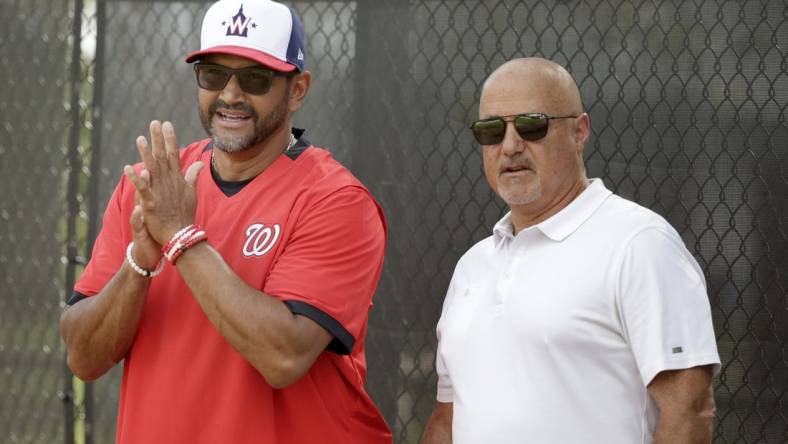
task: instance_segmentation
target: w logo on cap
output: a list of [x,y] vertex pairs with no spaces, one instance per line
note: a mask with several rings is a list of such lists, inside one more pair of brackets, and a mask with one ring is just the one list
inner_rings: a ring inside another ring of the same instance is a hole
[[206,12],[202,23],[200,43],[200,50],[191,53],[185,58],[189,64],[205,55],[214,53],[229,54],[249,59],[276,71],[291,72],[295,68],[300,72],[304,72],[306,50],[303,26],[295,13],[286,5],[270,0],[218,0]]
[[228,26],[226,36],[232,36],[247,37],[248,29],[250,25],[255,28],[257,24],[251,23],[252,17],[246,17],[243,13],[243,4],[240,8],[236,15],[230,18]]

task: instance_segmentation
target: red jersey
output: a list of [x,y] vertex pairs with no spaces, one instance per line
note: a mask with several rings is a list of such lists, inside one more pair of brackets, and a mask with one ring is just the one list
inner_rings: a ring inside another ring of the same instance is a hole
[[[166,264],[163,272],[151,281],[137,334],[124,363],[118,415],[117,443],[134,444],[387,443],[393,438],[381,415],[364,390],[365,372],[364,340],[371,301],[380,276],[385,244],[384,214],[366,188],[324,150],[301,143],[279,158],[232,197],[225,195],[213,179],[210,167],[202,168],[197,183],[196,223],[205,229],[209,241],[235,273],[249,285],[285,302],[294,313],[307,316],[327,329],[335,338],[304,377],[284,389],[272,389],[260,373],[226,342],[203,313],[174,266]],[[116,188],[107,207],[90,262],[74,290],[86,297],[98,293],[122,265],[127,244],[132,240],[129,221],[134,202],[134,187],[124,176]],[[183,170],[198,159],[210,166],[211,150],[207,139],[181,150]]]

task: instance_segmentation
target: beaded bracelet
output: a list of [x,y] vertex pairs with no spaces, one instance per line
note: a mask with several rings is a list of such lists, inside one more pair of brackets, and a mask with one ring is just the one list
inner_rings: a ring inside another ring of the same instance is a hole
[[194,223],[188,226],[183,228],[176,233],[163,249],[164,257],[174,265],[177,259],[184,251],[200,242],[207,240],[206,232]]
[[176,233],[173,237],[163,249],[164,256],[167,260],[171,262],[172,258],[175,253],[185,242],[189,238],[194,234],[197,228],[194,224],[188,226]]
[[158,275],[162,272],[164,265],[164,261],[160,259],[156,267],[153,271],[147,270],[138,265],[135,261],[132,253],[134,242],[132,241],[128,246],[126,252],[126,257],[127,261],[133,270],[144,277],[154,277]]
[[162,253],[166,253],[167,251],[171,250],[173,246],[178,240],[186,235],[189,231],[197,228],[197,225],[191,224],[184,227],[175,233],[170,240],[162,249]]
[[207,240],[207,236],[206,236],[204,231],[200,230],[194,234],[175,250],[176,251],[171,252],[170,261],[174,266],[178,258],[189,248],[199,243]]

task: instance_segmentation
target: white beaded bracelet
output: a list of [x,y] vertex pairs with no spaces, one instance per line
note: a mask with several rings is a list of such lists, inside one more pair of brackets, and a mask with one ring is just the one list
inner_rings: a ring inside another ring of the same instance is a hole
[[164,261],[160,259],[158,263],[156,268],[152,271],[147,270],[142,268],[135,262],[133,258],[132,251],[134,243],[132,241],[128,246],[126,252],[126,257],[127,261],[133,270],[144,277],[154,277],[160,274],[164,267]]

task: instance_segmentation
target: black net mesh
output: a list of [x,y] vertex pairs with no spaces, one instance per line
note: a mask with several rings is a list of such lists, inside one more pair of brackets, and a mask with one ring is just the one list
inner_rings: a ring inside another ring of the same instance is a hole
[[[592,138],[585,152],[590,177],[601,177],[611,189],[662,214],[677,228],[705,271],[723,368],[715,383],[718,416],[715,443],[788,441],[788,236],[786,232],[788,201],[786,107],[788,103],[788,7],[783,1],[460,1],[304,1],[287,3],[300,13],[307,35],[307,65],[315,77],[306,105],[295,117],[311,141],[328,148],[369,186],[388,213],[390,232],[386,266],[370,319],[367,346],[368,388],[394,430],[396,443],[416,443],[435,399],[435,325],[454,264],[467,247],[487,236],[505,208],[490,191],[482,174],[480,150],[466,128],[476,116],[480,83],[494,68],[512,57],[542,56],[564,64],[578,81],[592,124]],[[196,1],[0,1],[0,78],[8,88],[0,97],[0,170],[10,179],[0,198],[0,272],[4,289],[0,307],[0,434],[15,442],[71,442],[68,417],[86,415],[84,432],[91,443],[113,442],[120,368],[89,387],[86,403],[59,403],[58,391],[70,396],[70,379],[63,377],[63,355],[57,339],[58,304],[96,233],[104,206],[124,164],[137,160],[133,142],[153,118],[173,120],[182,144],[205,136],[196,113],[194,80],[182,57],[198,45],[201,18],[209,3]],[[75,40],[79,72],[73,78]]]
[[66,232],[64,222],[66,173],[64,167],[66,155],[66,135],[69,129],[64,106],[69,76],[71,13],[69,1],[0,0],[0,81],[3,86],[0,98],[0,174],[3,178],[0,207],[0,441],[12,443],[63,441],[64,432],[64,410],[60,398],[64,369],[64,356],[60,344],[57,324],[64,287],[63,246]]

